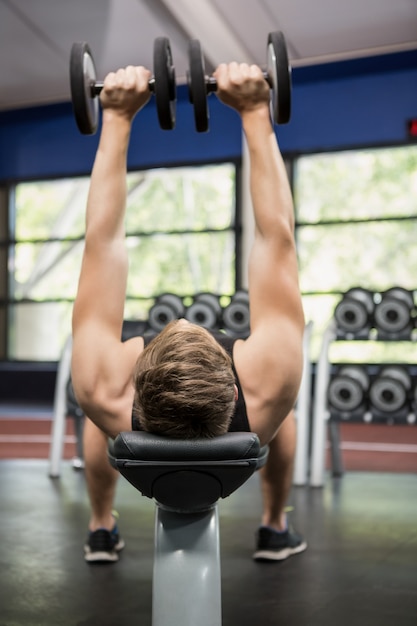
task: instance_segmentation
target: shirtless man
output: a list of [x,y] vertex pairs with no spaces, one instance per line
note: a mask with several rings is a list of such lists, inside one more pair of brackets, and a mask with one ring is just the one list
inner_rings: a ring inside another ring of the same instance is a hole
[[293,411],[302,375],[302,350],[304,319],[298,281],[292,197],[285,168],[270,119],[268,86],[259,67],[233,63],[219,66],[214,74],[218,83],[217,97],[240,115],[250,155],[250,185],[255,221],[255,235],[249,261],[250,335],[246,340],[214,337],[206,330],[182,320],[172,323],[145,347],[144,337],[136,337],[122,343],[121,339],[128,269],[124,222],[125,217],[127,153],[133,119],[150,97],[148,86],[150,72],[142,67],[129,67],[107,76],[100,97],[103,113],[101,136],[92,173],[87,207],[85,247],[73,317],[72,381],[78,402],[87,416],[84,441],[85,471],[92,510],[85,552],[86,561],[116,561],[123,545],[112,511],[118,474],[109,464],[107,458],[107,438],[133,428],[137,428],[174,437],[216,436],[229,430],[250,430],[258,434],[262,446],[268,442],[270,449],[267,465],[261,470],[263,512],[254,559],[282,560],[307,548],[303,539],[288,526],[285,506],[291,486],[296,437]]

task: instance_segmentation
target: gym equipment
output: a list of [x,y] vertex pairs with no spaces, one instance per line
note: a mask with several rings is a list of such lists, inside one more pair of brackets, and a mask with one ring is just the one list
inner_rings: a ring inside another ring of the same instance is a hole
[[[262,72],[271,89],[271,97],[270,106],[272,119],[277,124],[285,124],[289,122],[291,114],[291,68],[289,62],[285,38],[281,30],[269,33],[267,43],[267,71]],[[194,111],[195,125],[197,132],[207,132],[209,124],[209,113],[207,99],[207,95],[217,90],[217,82],[215,77],[205,75],[205,64],[199,40],[192,40],[189,44],[188,56],[189,60],[189,69],[187,73],[187,80],[189,91],[189,100],[193,105]]]
[[366,408],[366,394],[369,384],[369,377],[365,367],[354,365],[347,365],[340,368],[336,376],[330,382],[327,396],[332,418],[349,419],[354,412],[359,412],[363,413]]
[[412,314],[414,307],[414,300],[412,292],[400,287],[394,287],[381,294],[381,301],[376,304],[374,314],[375,324],[379,338],[405,339],[409,339],[413,328]]
[[170,321],[184,317],[185,309],[181,298],[175,294],[165,293],[158,297],[155,303],[148,312],[148,322],[151,329],[157,332],[161,332]]
[[122,340],[123,342],[129,339],[134,337],[143,336],[148,330],[148,322],[141,320],[129,320],[123,320],[122,333]]
[[200,293],[195,296],[192,304],[186,309],[185,318],[190,322],[196,324],[210,330],[214,330],[219,328],[222,312],[222,308],[218,296],[210,293]]
[[248,337],[250,330],[249,294],[244,291],[237,291],[232,297],[229,305],[224,308],[222,317],[224,329],[227,333],[236,336]]
[[[89,45],[85,42],[77,42],[72,45],[70,60],[70,84],[74,115],[78,128],[82,134],[94,134],[97,129],[99,116],[98,97],[103,88],[103,82],[96,80],[96,71],[93,56]],[[155,38],[153,54],[154,76],[149,82],[149,89],[155,96],[159,123],[162,129],[171,131],[175,126],[176,104],[176,93],[175,70],[173,65],[170,44],[168,39],[164,37]]]
[[258,437],[252,433],[231,433],[211,439],[197,439],[181,440],[162,437],[143,432],[125,432],[119,434],[115,440],[109,442],[109,461],[143,495],[153,499],[156,503],[155,516],[154,559],[152,599],[152,626],[196,626],[221,626],[221,579],[218,506],[218,500],[228,496],[245,482],[267,460],[268,446],[261,448]]
[[66,417],[72,417],[74,420],[74,425],[76,441],[76,455],[72,460],[73,469],[84,469],[83,448],[83,434],[85,414],[79,405],[75,396],[71,376],[70,376],[67,382],[66,389]]
[[390,417],[395,418],[395,413],[406,411],[408,415],[410,408],[410,402],[409,395],[412,385],[410,376],[405,367],[391,365],[382,368],[370,387],[369,396],[371,412],[380,417]]
[[344,294],[342,299],[337,305],[334,312],[334,317],[336,321],[338,332],[344,336],[349,336],[359,338],[363,338],[367,337],[373,322],[373,315],[375,306],[372,292],[366,289],[359,287],[355,287],[350,289]]
[[[72,336],[69,334],[64,345],[58,367],[54,394],[53,413],[53,418],[51,432],[51,440],[49,454],[49,462],[48,473],[51,478],[56,478],[60,477],[61,461],[63,457],[64,443],[66,428],[66,420],[68,409],[68,382],[70,378],[71,368],[72,344]],[[82,467],[82,453],[80,452],[82,444],[81,440],[82,428],[84,424],[84,420],[80,417],[76,425],[77,447],[78,457],[75,457],[73,465],[76,470]]]

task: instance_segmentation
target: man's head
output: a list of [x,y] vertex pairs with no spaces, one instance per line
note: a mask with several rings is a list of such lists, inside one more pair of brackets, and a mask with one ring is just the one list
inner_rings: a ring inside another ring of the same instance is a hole
[[170,437],[179,438],[214,437],[226,433],[234,411],[236,396],[235,381],[230,357],[212,336],[205,329],[184,320],[172,322],[144,349],[137,362],[134,374],[135,397],[134,404],[134,415],[143,430]]

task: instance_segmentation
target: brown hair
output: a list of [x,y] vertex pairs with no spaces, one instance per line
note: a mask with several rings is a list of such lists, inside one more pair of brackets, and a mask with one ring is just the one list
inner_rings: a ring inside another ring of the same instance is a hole
[[157,434],[178,438],[214,437],[227,432],[235,406],[235,382],[231,359],[221,345],[204,329],[194,324],[175,320],[166,326],[164,330],[148,344],[138,359],[134,373],[135,400],[133,413],[143,430]]

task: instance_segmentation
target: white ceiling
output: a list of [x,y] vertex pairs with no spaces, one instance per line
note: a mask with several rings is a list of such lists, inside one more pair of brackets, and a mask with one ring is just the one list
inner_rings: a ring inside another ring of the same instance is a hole
[[265,65],[267,36],[270,31],[282,30],[285,34],[293,67],[315,63],[346,59],[417,48],[417,0],[284,0],[0,0],[0,111],[69,100],[69,54],[73,41],[87,41],[92,49],[99,79],[103,79],[107,72],[129,64],[145,65],[152,70],[153,40],[159,36],[167,36],[170,40],[178,82],[184,82],[187,65],[187,47],[189,38],[199,38],[206,56],[207,70],[221,62],[244,61]]

